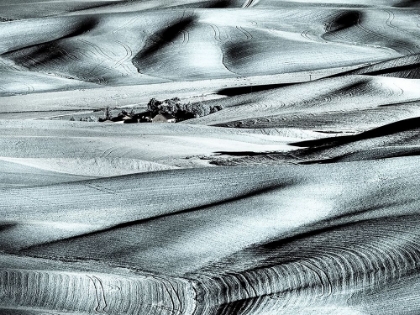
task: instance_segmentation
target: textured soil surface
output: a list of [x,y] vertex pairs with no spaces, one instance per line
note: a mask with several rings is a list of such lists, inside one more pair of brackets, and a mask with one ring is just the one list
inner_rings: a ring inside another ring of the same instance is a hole
[[[414,315],[420,313],[420,10],[418,1],[398,0],[240,0],[46,1],[0,0],[0,314],[15,315],[75,314],[212,315],[365,314]],[[105,109],[144,112],[151,97],[161,100],[178,97],[183,101],[224,108],[214,113],[176,123],[145,123],[127,124],[83,121],[87,117],[103,117]]]

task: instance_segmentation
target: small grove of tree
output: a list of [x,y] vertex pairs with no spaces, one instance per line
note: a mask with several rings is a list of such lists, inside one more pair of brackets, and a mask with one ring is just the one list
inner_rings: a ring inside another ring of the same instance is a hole
[[201,103],[181,103],[180,98],[175,98],[169,99],[162,101],[152,98],[147,105],[147,109],[152,115],[163,114],[169,114],[175,117],[179,120],[183,120],[205,116],[223,109],[222,105],[208,105]]
[[[223,109],[223,106],[219,105],[209,105],[201,103],[182,103],[179,98],[175,97],[175,98],[160,101],[154,98],[150,99],[147,105],[147,112],[136,113],[133,108],[129,113],[123,109],[114,118],[109,107],[104,108],[104,117],[98,119],[99,122],[110,121],[120,121],[126,118],[129,118],[124,122],[144,122],[151,120],[144,117],[153,117],[158,114],[168,114],[174,116],[179,121],[205,116],[216,112]],[[88,122],[92,120],[84,120]],[[74,116],[73,118],[70,120],[74,120]],[[145,121],[141,120],[145,118]]]
[[[88,122],[96,122],[98,121],[97,117],[93,116],[88,116],[90,117],[83,117],[79,118],[79,121]],[[70,121],[76,121],[75,117],[73,116],[71,116]]]
[[113,118],[110,107],[109,106],[104,109],[104,115],[103,119],[102,117],[98,119],[99,122],[110,121],[113,119]]
[[88,117],[83,117],[79,119],[79,121],[90,122],[97,122],[98,120],[99,119],[94,116],[90,116]]

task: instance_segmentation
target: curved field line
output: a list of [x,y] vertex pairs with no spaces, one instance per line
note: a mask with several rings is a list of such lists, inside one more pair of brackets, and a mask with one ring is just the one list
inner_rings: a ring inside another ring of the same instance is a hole
[[181,30],[182,37],[181,42],[181,44],[188,44],[189,40],[189,32],[186,30]]
[[214,39],[219,42],[222,42],[220,31],[220,30],[217,25],[211,24],[210,25],[212,28],[214,32]]
[[[404,95],[404,90],[394,82],[392,84],[401,92],[397,94],[398,97],[402,97],[400,96]],[[394,95],[395,95],[395,93],[391,93]]]
[[[387,41],[387,40],[391,40],[390,39],[388,36],[380,34],[380,33],[367,29],[366,27],[361,25],[360,16],[357,21],[357,27],[362,30],[366,33],[383,39]],[[395,41],[395,43],[403,44],[402,45],[402,46],[406,46],[405,44],[404,42],[399,41]],[[405,50],[407,50],[409,54],[410,54],[414,53],[409,49],[406,47]],[[392,49],[391,47],[391,49],[395,51],[395,49]],[[390,48],[389,46],[388,48]]]
[[131,48],[126,44],[118,40],[115,40],[115,42],[122,46],[125,49],[126,55],[124,56],[119,60],[114,63],[114,68],[118,67],[122,67],[125,71],[128,74],[130,71],[129,67],[125,64],[123,64],[133,56],[133,52]]
[[259,1],[255,0],[246,0],[242,7],[244,8],[248,8],[253,6]]
[[140,16],[136,16],[132,18],[122,25],[116,29],[111,32],[114,34],[118,32],[118,31],[123,29],[129,25],[133,24],[136,20],[138,20]]
[[[359,16],[355,25],[355,26],[365,33],[374,37],[376,37],[389,42],[390,38],[377,32],[371,30],[362,25],[361,21]],[[341,36],[337,38],[342,38],[337,42],[341,42],[348,43],[355,46],[370,47],[378,48],[375,46],[358,42],[349,42],[345,40],[346,39]],[[331,29],[331,23],[327,24],[325,30],[328,34],[329,33]],[[334,42],[334,40],[329,40],[325,39],[325,34],[324,34],[320,37],[327,42]],[[398,52],[396,50],[390,47],[382,46],[384,47],[380,46],[383,48],[392,50],[396,52]],[[393,41],[396,43],[402,44],[402,46],[406,46],[404,42],[398,41]],[[409,54],[413,53],[410,49],[406,48],[404,49],[407,50]]]
[[[392,23],[395,18],[395,15],[392,11],[388,10],[384,10],[389,16],[386,22],[387,25],[394,30],[399,31],[397,32],[402,32],[409,35],[409,36],[413,36],[414,35],[410,33],[403,29],[399,28]],[[420,45],[416,44],[415,46],[416,48],[420,48]]]
[[[93,49],[92,53],[95,55],[95,51],[97,55],[100,55],[113,62],[114,60],[112,57],[105,53],[103,49],[102,49],[97,45],[87,40],[79,39],[78,40],[86,45],[91,46]],[[101,66],[106,69],[110,70],[114,69],[109,67],[102,65],[107,61],[102,59],[102,61],[98,63],[94,66],[92,68],[86,75],[88,77],[97,69]],[[98,84],[101,84],[104,80],[105,79],[98,78]]]
[[28,85],[30,84],[25,83],[25,87],[26,87],[29,93],[31,93],[35,91],[35,87],[34,89],[33,85]]
[[308,35],[309,31],[307,30],[303,31],[302,30],[301,35],[302,37],[308,40],[311,40]]
[[253,37],[250,32],[246,30],[242,27],[240,26],[236,26],[236,30],[237,29],[241,32],[246,36],[246,40],[250,40],[254,38]]
[[183,44],[188,44],[189,42],[189,35],[190,37],[189,32],[190,31],[186,30],[184,31],[183,32]]
[[94,55],[96,51],[96,54],[101,55],[107,59],[111,60],[112,62],[113,58],[111,56],[106,53],[105,52],[105,51],[96,44],[88,40],[84,40],[79,38],[78,40],[84,44],[92,47],[94,51],[92,51]]

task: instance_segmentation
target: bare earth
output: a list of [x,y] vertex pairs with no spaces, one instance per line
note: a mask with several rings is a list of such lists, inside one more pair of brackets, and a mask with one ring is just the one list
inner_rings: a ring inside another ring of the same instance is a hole
[[[234,0],[52,1],[0,0],[0,314],[13,315],[70,314],[232,315],[329,314],[360,315],[365,314],[414,315],[420,313],[420,31],[420,4],[407,0],[289,0]],[[222,111],[173,124],[163,123],[125,124],[71,121],[71,117],[103,116],[104,108],[144,111],[150,98],[164,99],[178,97],[184,102],[223,106]]]

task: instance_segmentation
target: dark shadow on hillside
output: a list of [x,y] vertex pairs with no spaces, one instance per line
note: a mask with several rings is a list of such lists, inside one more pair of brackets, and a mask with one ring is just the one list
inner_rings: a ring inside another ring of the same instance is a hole
[[264,152],[246,151],[215,151],[214,154],[224,155],[235,156],[263,156],[268,154],[279,153],[275,151],[271,152]]
[[[403,223],[406,219],[411,222],[420,220],[419,214],[398,214],[377,218],[369,218],[369,214],[378,210],[386,208],[391,208],[400,205],[399,201],[395,202],[386,201],[373,206],[363,207],[353,212],[334,216],[294,230],[289,236],[274,238],[263,243],[253,245],[228,257],[221,261],[209,266],[205,269],[221,270],[225,269],[226,265],[230,265],[232,269],[238,272],[257,270],[294,262],[304,258],[313,257],[321,253],[324,246],[328,247],[332,239],[339,239],[345,235],[353,235],[357,237],[357,233],[363,232],[366,236],[375,238],[375,230],[371,227],[378,227],[383,228],[397,222]],[[346,242],[355,245],[353,238],[345,238]],[[379,194],[374,193],[374,197],[380,198]],[[253,262],[248,265],[247,262]],[[317,247],[319,251],[315,250]]]
[[[48,41],[26,46],[20,47],[1,54],[3,56],[9,57],[10,55],[12,60],[15,60],[13,56],[16,55],[23,55],[28,52],[27,58],[32,58],[31,54],[35,54],[35,60],[38,54],[44,55],[45,52],[49,51],[52,59],[56,59],[56,55],[68,55],[71,53],[62,51],[60,47],[60,41],[64,39],[72,38],[89,32],[96,28],[99,22],[98,18],[91,16],[87,16],[70,27],[69,28],[69,33],[59,38]],[[34,61],[32,63],[36,64],[38,62]]]
[[17,223],[12,223],[6,222],[8,223],[2,222],[4,223],[0,223],[0,232],[4,232],[8,230],[12,229],[18,225]]
[[351,135],[334,137],[291,143],[291,145],[302,147],[307,147],[315,150],[329,148],[346,144],[353,142],[386,136],[408,131],[418,131],[420,128],[420,117],[416,117],[414,118],[406,119],[370,130],[355,135]]
[[191,28],[194,23],[196,19],[195,17],[187,17],[179,21],[174,23],[170,25],[166,28],[157,32],[148,38],[147,41],[146,48],[142,50],[133,57],[132,62],[134,66],[138,69],[140,64],[143,59],[150,57],[158,51],[171,44],[178,38],[182,36],[183,32]]
[[[418,215],[402,215],[382,218],[369,218],[360,220],[333,224],[335,218],[319,222],[313,225],[312,229],[295,235],[265,243],[260,246],[252,247],[247,250],[254,256],[260,257],[260,261],[256,268],[266,268],[274,265],[290,263],[299,259],[299,248],[301,248],[298,243],[303,242],[309,242],[314,245],[320,244],[328,244],[327,240],[336,238],[340,235],[350,235],[364,227],[363,231],[368,231],[366,234],[373,236],[375,232],[368,229],[377,226],[385,226],[396,221],[404,222],[404,220],[413,220],[418,221],[420,218]],[[282,253],[286,248],[296,254],[282,257]],[[365,209],[360,213],[367,213],[375,209]],[[354,214],[347,215],[350,221]],[[384,205],[385,207],[393,206],[392,205]],[[309,248],[308,251],[306,254],[310,253]]]
[[361,19],[363,14],[359,11],[355,10],[348,10],[350,11],[345,11],[340,14],[333,19],[328,25],[326,31],[329,32],[337,32],[357,25]]
[[190,3],[188,5],[182,4],[176,6],[174,7],[183,8],[193,9],[196,8],[216,9],[233,8],[241,8],[242,4],[241,0],[209,0],[207,1],[206,1]]
[[403,0],[398,3],[399,4],[394,5],[394,7],[400,7],[404,8],[409,7],[420,7],[420,3],[419,0]]
[[71,29],[70,33],[63,37],[62,39],[67,38],[75,37],[89,32],[96,28],[99,22],[98,18],[93,16],[87,16],[79,22],[75,24],[75,26],[71,28]]
[[219,95],[230,96],[234,96],[252,93],[255,92],[265,91],[283,87],[292,85],[295,83],[288,83],[286,84],[279,84],[263,85],[259,85],[249,86],[239,87],[225,88],[217,91],[218,96]]
[[369,70],[369,68],[362,69],[354,72],[354,74],[375,75],[384,75],[400,77],[405,78],[415,79],[420,78],[420,62],[409,64],[398,66],[394,66],[386,67],[385,65],[383,69],[375,70]]
[[5,54],[6,57],[12,60],[16,63],[29,69],[35,68],[39,66],[59,62],[63,62],[70,57],[75,53],[75,49],[71,45],[67,45],[57,40],[50,42],[29,47],[21,49]]
[[173,216],[207,210],[208,209],[230,203],[268,193],[288,187],[297,184],[297,180],[288,180],[283,183],[275,184],[268,184],[262,187],[254,188],[249,191],[239,195],[220,200],[190,208],[154,216],[142,219],[125,222],[91,232],[59,240],[31,246],[22,249],[20,252],[24,252],[38,249],[44,246],[54,244],[61,244],[66,242],[85,238],[91,236],[107,233],[111,231],[140,225]]
[[[290,143],[290,144],[300,148],[291,152],[271,151],[262,152],[246,151],[218,151],[213,154],[234,157],[233,159],[217,159],[216,157],[209,163],[215,165],[253,165],[286,163],[303,164],[322,164],[368,160],[373,160],[415,156],[420,156],[420,147],[418,144],[420,137],[420,117],[403,120],[360,133],[360,134],[340,136]],[[369,140],[383,137],[383,147],[366,147],[362,142],[358,150],[356,146],[352,146],[346,150],[339,147],[361,141]],[[396,136],[400,140],[394,140]]]
[[87,3],[82,5],[84,6],[77,9],[71,10],[68,12],[80,12],[85,10],[96,9],[104,8],[109,7],[121,5],[126,5],[124,4],[130,1],[110,1],[108,2],[104,2],[99,4]]
[[220,0],[218,1],[209,1],[207,6],[206,4],[206,8],[226,8],[233,7],[237,7],[239,6],[235,5],[234,1],[228,0]]

